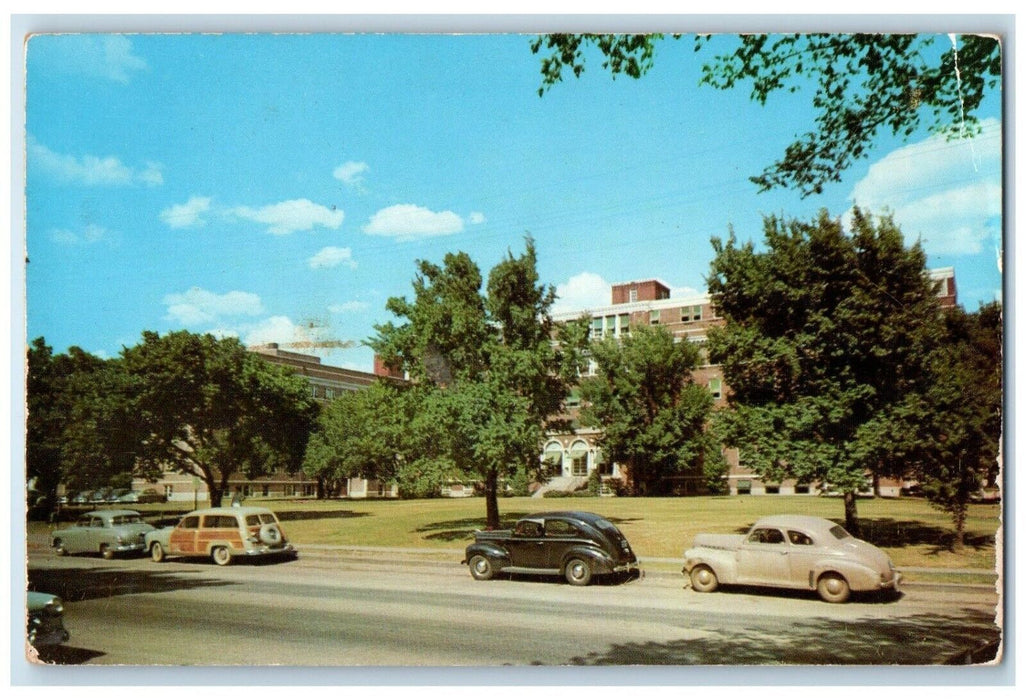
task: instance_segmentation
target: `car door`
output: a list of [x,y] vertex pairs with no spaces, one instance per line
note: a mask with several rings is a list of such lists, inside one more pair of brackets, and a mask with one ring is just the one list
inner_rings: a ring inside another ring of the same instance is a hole
[[822,548],[817,546],[812,536],[805,532],[791,528],[787,529],[787,536],[791,546],[789,557],[791,579],[796,586],[812,586],[813,582],[810,574],[814,569],[818,559],[822,556]]
[[197,554],[196,543],[199,525],[199,515],[193,515],[184,517],[172,531],[169,538],[169,552],[177,554],[183,554],[188,555]]
[[546,519],[545,524],[546,556],[546,567],[555,569],[561,566],[564,558],[570,549],[581,541],[581,533],[573,523],[563,519]]
[[783,532],[774,526],[754,529],[745,540],[738,551],[738,582],[743,584],[785,586],[791,586],[790,564],[789,560],[790,546]]
[[544,535],[544,525],[542,521],[530,520],[521,520],[517,524],[507,545],[510,556],[512,566],[525,568],[542,569],[550,568],[548,564],[548,554],[546,541]]
[[91,551],[91,547],[87,544],[92,538],[92,522],[93,518],[89,516],[81,516],[74,526],[68,529],[63,543],[66,551],[71,553]]

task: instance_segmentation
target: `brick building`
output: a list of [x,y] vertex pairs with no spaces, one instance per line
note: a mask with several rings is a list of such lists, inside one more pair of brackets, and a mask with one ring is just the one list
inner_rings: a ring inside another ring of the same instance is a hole
[[[680,342],[706,344],[709,327],[724,324],[723,319],[717,315],[709,294],[672,298],[670,287],[658,280],[650,279],[615,284],[611,287],[611,305],[555,314],[553,320],[567,322],[585,315],[591,316],[591,338],[621,337],[633,327],[660,325],[667,327]],[[621,478],[619,465],[604,460],[599,442],[601,430],[580,427],[572,433],[550,435],[543,447],[540,458],[546,466],[546,472],[560,487],[578,484],[596,469],[604,478]],[[789,480],[778,483],[765,481],[745,466],[743,452],[725,448],[723,453],[727,466],[727,489],[731,495],[820,494],[822,485]],[[727,388],[719,366],[708,363],[707,354],[702,352],[703,363],[693,372],[694,382],[709,388],[717,406],[726,406]],[[938,283],[938,299],[940,308],[950,308],[957,304],[954,270],[950,267],[930,270],[931,278]],[[681,494],[701,493],[704,488],[703,475],[696,473],[679,478],[672,490]],[[872,486],[877,496],[898,496],[908,484],[899,480],[881,479]],[[580,407],[573,395],[567,406],[572,414]],[[596,371],[593,365],[586,374]]]
[[[380,376],[389,376],[387,372],[369,373],[321,364],[320,357],[284,350],[276,343],[247,348],[267,362],[291,368],[308,381],[312,398],[327,403],[345,392],[365,389]],[[317,481],[300,472],[294,474],[278,473],[251,480],[240,476],[230,478],[228,496],[237,492],[247,498],[316,497]],[[208,494],[205,483],[199,477],[167,471],[156,484],[137,478],[133,483],[133,490],[155,489],[169,501],[201,503],[208,501]],[[352,498],[393,498],[398,496],[397,485],[354,477],[345,480],[340,496]]]

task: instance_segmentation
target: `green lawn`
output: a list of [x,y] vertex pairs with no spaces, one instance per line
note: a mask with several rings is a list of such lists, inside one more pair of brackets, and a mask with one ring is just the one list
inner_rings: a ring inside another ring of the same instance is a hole
[[[816,515],[843,522],[843,500],[811,496],[743,496],[735,497],[645,498],[562,498],[554,499],[502,498],[499,503],[502,519],[509,522],[525,514],[548,510],[591,510],[617,523],[641,558],[679,558],[698,532],[744,532],[758,516],[779,513],[796,513]],[[278,513],[290,538],[299,545],[348,545],[460,550],[472,540],[474,530],[484,527],[485,505],[483,498],[462,499],[335,501],[248,499],[247,505],[267,505]],[[931,507],[923,498],[888,499],[859,499],[858,508],[866,539],[886,550],[898,567],[939,567],[995,570],[996,562],[996,536],[1001,527],[999,505],[971,505],[967,530],[967,546],[957,553],[949,548],[952,533],[949,516]],[[172,510],[168,504],[148,504],[135,507],[148,517],[169,516],[191,509],[191,503]],[[50,527],[33,523],[30,532]]]
[[[562,498],[554,499],[502,498],[499,503],[502,519],[509,522],[525,514],[548,510],[578,509],[598,512],[618,524],[640,556],[678,559],[698,532],[743,532],[759,516],[778,513],[796,513],[816,515],[843,522],[843,500],[811,496],[737,496],[733,497],[644,498]],[[474,530],[484,527],[485,505],[483,498],[462,499],[334,501],[248,499],[247,505],[266,504],[278,513],[290,538],[299,544],[344,545],[459,549],[472,540]],[[858,513],[864,529],[863,537],[886,550],[898,567],[996,568],[996,535],[1001,528],[999,505],[971,505],[967,530],[967,546],[958,554],[949,548],[952,532],[949,517],[920,498],[858,500]],[[148,515],[170,511],[167,504],[137,506]]]

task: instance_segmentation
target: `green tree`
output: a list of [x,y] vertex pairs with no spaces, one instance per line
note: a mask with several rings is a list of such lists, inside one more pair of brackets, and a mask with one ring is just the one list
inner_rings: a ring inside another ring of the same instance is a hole
[[[751,180],[765,190],[778,186],[794,188],[805,196],[821,192],[825,183],[840,181],[841,173],[862,157],[882,130],[906,138],[925,125],[936,131],[964,137],[979,130],[975,115],[986,93],[1001,83],[1001,47],[997,37],[979,35],[957,35],[957,47],[947,34],[746,34],[735,37],[695,36],[695,51],[732,42],[736,48],[717,55],[703,66],[701,84],[727,90],[751,82],[751,100],[763,105],[774,92],[794,93],[813,86],[812,105],[816,111],[815,126],[787,147],[782,158]],[[531,44],[532,52],[548,51],[541,64],[542,82],[539,95],[561,81],[564,67],[579,77],[585,69],[587,47],[592,46],[604,56],[603,68],[638,79],[654,65],[655,46],[664,35],[554,34],[536,38]]]
[[932,504],[950,514],[955,532],[953,545],[956,550],[964,545],[965,525],[970,500],[983,486],[994,486],[1000,473],[998,460],[1002,433],[1002,351],[1003,339],[1001,306],[991,302],[973,313],[953,308],[945,317],[946,341],[932,357],[932,380],[924,394],[910,397],[907,409],[918,430],[893,435],[893,440],[904,447],[910,462],[918,466],[918,474],[925,494]]
[[294,472],[299,468],[317,411],[305,380],[288,369],[267,363],[246,349],[237,339],[220,339],[181,331],[162,335],[144,331],[142,344],[123,350],[122,361],[130,386],[130,404],[138,427],[137,456],[140,469],[172,469],[201,478],[206,484],[212,505],[219,505],[233,473],[252,478],[279,470]]
[[710,360],[722,364],[731,410],[718,415],[727,442],[742,449],[743,460],[766,480],[793,478],[805,483],[820,481],[844,493],[846,525],[854,532],[859,532],[855,493],[866,485],[866,474],[892,473],[905,467],[892,457],[899,451],[880,427],[912,431],[905,405],[908,396],[924,395],[931,380],[930,357],[941,341],[941,316],[933,282],[925,268],[925,256],[918,243],[906,248],[901,233],[888,216],[877,221],[856,208],[850,235],[824,212],[809,223],[770,217],[765,220],[766,252],[757,252],[751,243],[738,245],[732,232],[726,244],[716,238],[708,289],[726,325],[709,331]]
[[303,464],[303,471],[322,485],[321,491],[331,495],[338,492],[342,481],[354,477],[387,481],[398,480],[408,431],[405,390],[395,383],[380,380],[363,390],[344,393],[326,406],[319,415],[314,433],[310,436]]
[[483,481],[488,527],[499,527],[498,497],[500,482],[522,469],[537,468],[538,449],[551,418],[559,412],[568,387],[559,374],[566,362],[552,342],[556,330],[549,314],[555,290],[538,282],[534,241],[528,237],[524,254],[516,258],[510,253],[490,272],[486,293],[482,293],[483,278],[477,265],[464,253],[446,254],[443,267],[421,260],[413,284],[415,299],[411,302],[404,298],[390,298],[387,308],[405,322],[378,325],[371,344],[388,366],[404,368],[419,388],[420,442],[431,447],[424,457],[436,467],[454,468],[458,474]]
[[672,333],[661,327],[643,327],[633,328],[630,335],[621,339],[609,338],[592,343],[590,351],[598,367],[597,375],[581,381],[581,423],[603,429],[601,442],[607,460],[616,460],[625,468],[630,490],[639,495],[661,495],[670,491],[674,477],[687,476],[704,481],[706,463],[722,464],[718,445],[706,431],[713,405],[713,397],[706,388],[695,383],[692,374],[698,363],[699,351],[693,343],[675,341]]
[[37,494],[43,498],[43,509],[48,511],[55,504],[58,485],[68,483],[71,488],[85,488],[99,485],[85,475],[77,473],[74,460],[68,460],[66,431],[72,423],[71,415],[76,395],[70,388],[73,382],[84,384],[83,378],[101,370],[104,361],[73,346],[66,354],[55,355],[41,336],[33,340],[27,352],[26,402],[26,476]]

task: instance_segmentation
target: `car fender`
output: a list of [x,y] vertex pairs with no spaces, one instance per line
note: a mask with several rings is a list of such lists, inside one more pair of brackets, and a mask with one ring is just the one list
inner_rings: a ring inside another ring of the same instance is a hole
[[476,542],[468,545],[465,551],[465,555],[464,564],[468,563],[473,556],[480,555],[484,556],[489,559],[497,570],[500,570],[511,565],[511,560],[508,552],[505,548],[494,543],[494,542],[485,541],[483,542]]
[[571,559],[580,558],[587,560],[592,565],[593,573],[598,574],[614,573],[615,561],[604,552],[597,548],[583,545],[570,548],[563,556],[560,566],[561,571],[565,570],[566,565]]
[[697,566],[703,565],[712,569],[720,583],[730,584],[736,582],[738,578],[737,559],[736,551],[731,551],[718,549],[698,547],[685,551],[684,556],[685,561],[683,571],[686,576]]
[[823,573],[831,571],[841,574],[846,580],[852,591],[867,590],[874,590],[878,587],[880,580],[880,573],[860,563],[845,559],[835,558],[825,558],[817,561],[811,570],[809,584],[810,589],[814,589],[817,582]]

